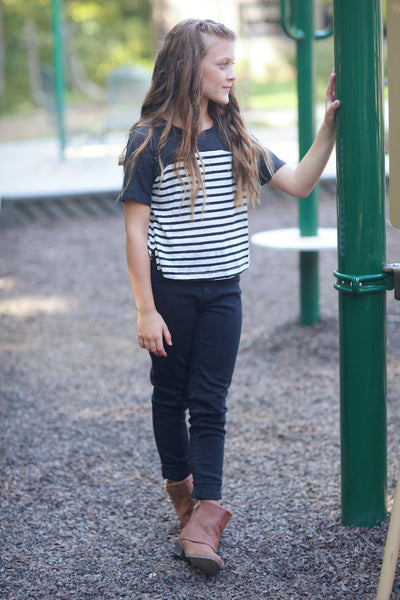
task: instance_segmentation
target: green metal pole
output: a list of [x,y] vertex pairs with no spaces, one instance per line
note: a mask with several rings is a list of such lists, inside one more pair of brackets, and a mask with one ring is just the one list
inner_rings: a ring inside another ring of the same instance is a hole
[[[314,69],[313,50],[314,28],[314,0],[298,0],[297,21],[299,29],[304,32],[304,38],[297,40],[297,76],[298,110],[299,150],[299,158],[302,159],[312,145],[315,135]],[[318,232],[318,205],[316,190],[305,199],[299,199],[299,224],[301,236],[315,236]]]
[[344,525],[361,526],[373,526],[386,518],[386,344],[385,321],[386,300],[384,290],[370,291],[356,281],[359,276],[379,276],[385,263],[385,188],[383,100],[382,31],[382,13],[381,0],[334,0],[335,64],[337,78],[336,93],[342,104],[337,116],[338,266],[346,284],[338,287],[339,291],[341,432],[342,518]]
[[[299,28],[305,32],[304,38],[297,41],[297,71],[298,105],[299,151],[300,161],[313,143],[315,132],[314,71],[313,49],[314,27],[314,5],[313,0],[299,0],[297,19]],[[319,320],[319,254],[316,250],[309,252],[300,252],[300,295],[301,325],[311,325]],[[316,187],[308,197],[299,199],[299,227],[301,236],[315,236],[318,232],[318,193]]]
[[62,0],[52,0],[52,23],[53,45],[53,60],[54,82],[54,87],[58,133],[60,146],[60,155],[63,160],[66,144],[65,121],[65,89],[64,66],[63,38],[62,33]]
[[[297,81],[298,103],[299,153],[300,161],[312,145],[315,134],[314,67],[313,54],[313,40],[319,40],[324,39],[332,34],[333,26],[323,31],[314,31],[314,5],[313,0],[280,0],[281,24],[286,34],[297,42]],[[300,320],[302,325],[311,325],[319,320],[319,252],[300,252]],[[318,232],[318,191],[316,187],[306,199],[299,199],[299,227],[301,236],[315,236]],[[288,4],[290,8],[290,17],[288,13]]]
[[[303,33],[296,38],[297,48],[297,81],[298,115],[299,159],[301,160],[312,144],[315,136],[314,68],[313,51],[314,29],[314,0],[291,0],[291,21],[296,23],[296,31]],[[311,325],[319,320],[319,254],[316,250],[309,252],[300,252],[300,320],[302,325]],[[318,232],[318,192],[315,188],[307,198],[300,198],[298,202],[299,210],[299,227],[301,236],[315,236]]]

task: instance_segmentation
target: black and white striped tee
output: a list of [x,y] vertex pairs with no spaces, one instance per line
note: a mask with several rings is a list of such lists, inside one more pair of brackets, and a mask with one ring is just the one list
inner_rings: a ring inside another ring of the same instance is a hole
[[[244,271],[249,266],[249,251],[247,206],[234,207],[235,183],[232,174],[232,155],[219,138],[218,129],[214,126],[200,134],[197,144],[204,165],[206,200],[200,190],[192,215],[189,198],[183,199],[186,179],[183,168],[178,170],[183,181],[176,174],[174,160],[175,152],[180,143],[182,132],[179,128],[173,127],[161,152],[164,171],[162,178],[157,155],[158,142],[164,127],[156,127],[150,142],[137,159],[133,173],[126,167],[123,191],[119,197],[120,202],[131,199],[144,203],[151,207],[148,244],[149,253],[153,256],[164,277],[181,280],[230,278]],[[144,140],[148,132],[146,126],[135,129],[129,140],[127,150],[127,159]],[[260,166],[260,184],[267,183],[272,176],[263,160]],[[275,172],[285,163],[269,152]]]

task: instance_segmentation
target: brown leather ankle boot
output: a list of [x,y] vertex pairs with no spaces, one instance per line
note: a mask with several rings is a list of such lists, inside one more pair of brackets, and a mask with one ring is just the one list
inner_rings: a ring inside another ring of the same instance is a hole
[[192,514],[190,521],[182,531],[175,543],[174,552],[177,556],[183,557],[184,556],[195,566],[205,573],[213,575],[217,574],[223,565],[223,561],[216,553],[218,547],[220,536],[228,523],[232,515],[228,510],[216,503],[208,500],[204,500],[197,502]]
[[187,478],[179,482],[170,482],[166,479],[165,486],[182,526],[185,527],[189,521],[196,502],[191,495],[193,488],[193,478],[191,474]]

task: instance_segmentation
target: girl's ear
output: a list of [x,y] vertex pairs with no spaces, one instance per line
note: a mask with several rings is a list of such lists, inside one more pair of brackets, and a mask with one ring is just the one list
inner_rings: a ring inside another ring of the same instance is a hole
[[182,64],[183,60],[181,59],[180,59],[177,64],[177,68],[178,72],[180,71]]

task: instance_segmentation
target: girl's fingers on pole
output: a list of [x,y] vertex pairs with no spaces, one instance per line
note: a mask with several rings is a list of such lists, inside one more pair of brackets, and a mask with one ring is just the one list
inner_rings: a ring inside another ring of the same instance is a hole
[[336,75],[333,71],[330,76],[327,89],[326,96],[327,101],[331,101],[335,99],[335,79]]
[[336,112],[340,106],[340,101],[336,97],[336,92],[335,83],[336,75],[333,71],[330,76],[330,77],[326,94],[326,113],[327,121],[330,125],[334,120]]

